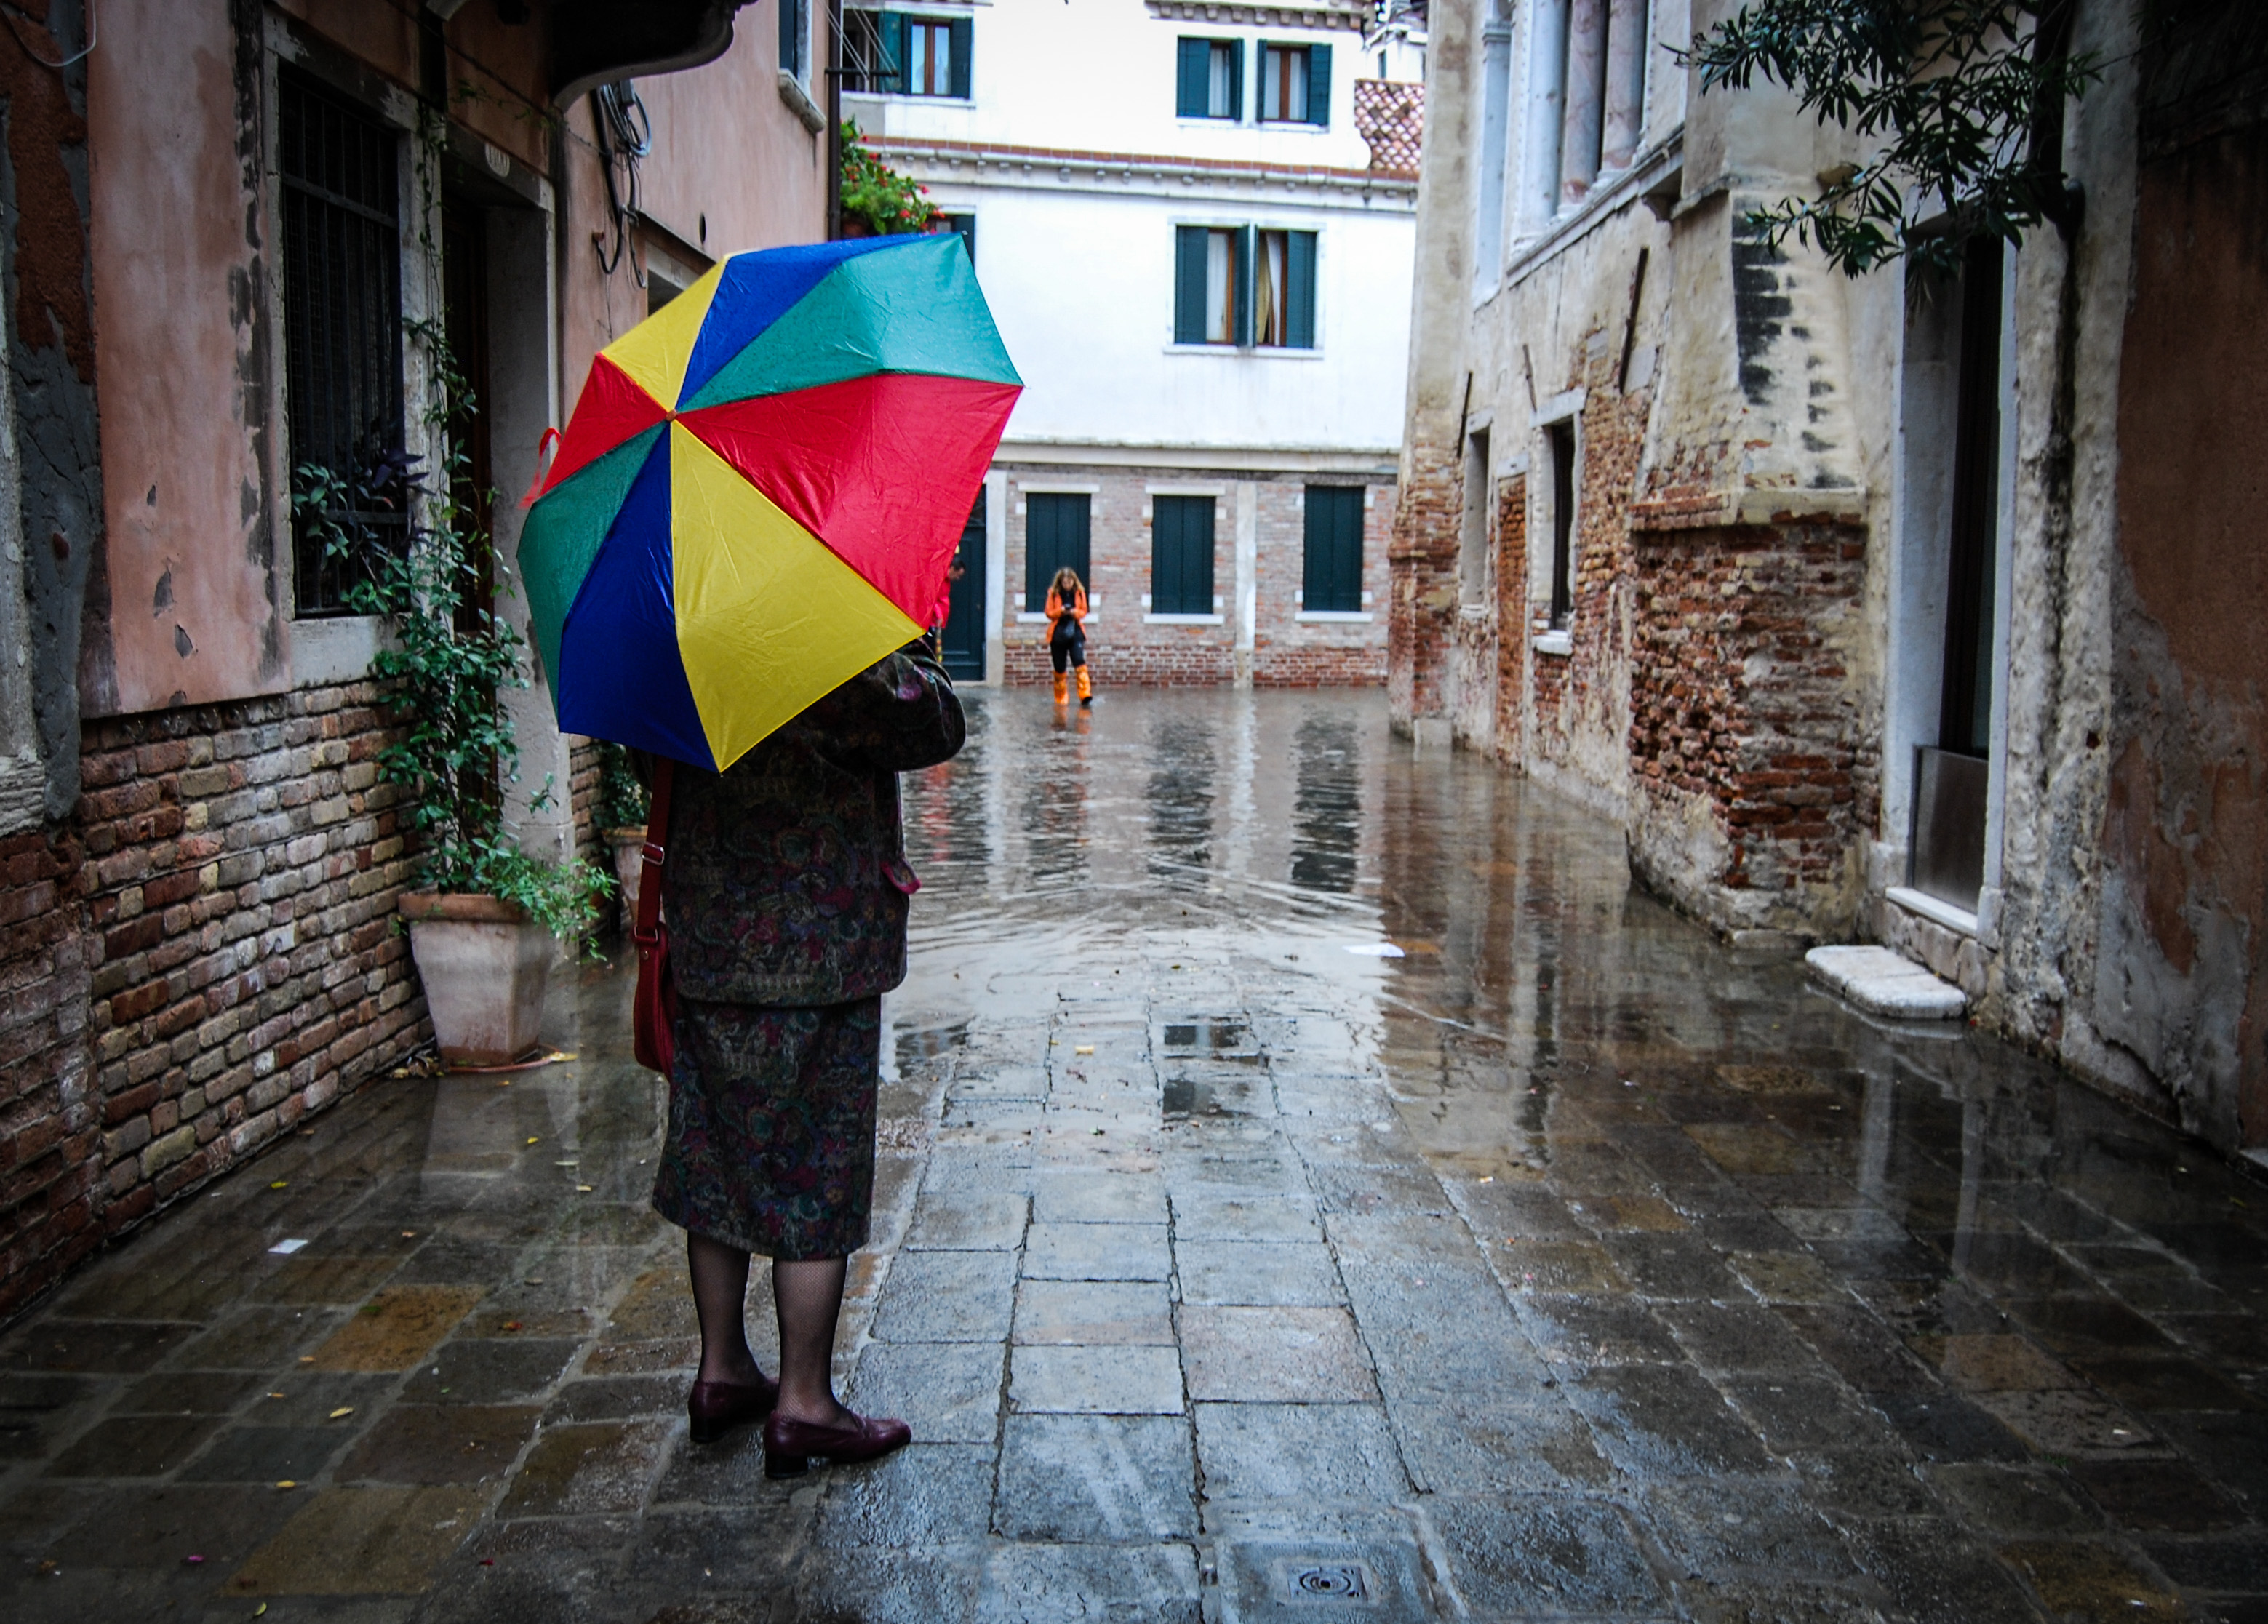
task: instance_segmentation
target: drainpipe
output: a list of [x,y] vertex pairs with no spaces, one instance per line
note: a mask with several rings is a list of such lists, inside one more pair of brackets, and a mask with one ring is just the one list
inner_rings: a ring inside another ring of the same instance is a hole
[[843,72],[843,10],[841,0],[828,0],[828,66],[826,70],[828,166],[828,181],[827,237],[829,241],[842,239],[842,172],[843,156],[841,86]]

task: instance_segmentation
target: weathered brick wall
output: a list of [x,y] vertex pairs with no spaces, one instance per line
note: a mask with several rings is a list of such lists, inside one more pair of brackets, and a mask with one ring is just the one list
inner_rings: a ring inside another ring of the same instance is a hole
[[1650,884],[1720,927],[1784,930],[1815,937],[1849,930],[1857,902],[1856,869],[1864,835],[1876,823],[1880,765],[1841,651],[1860,614],[1865,568],[1864,532],[1830,524],[1641,532],[1637,534],[1638,594],[1631,673],[1632,857]]
[[90,1097],[91,1062],[86,1029],[89,974],[101,945],[88,929],[77,898],[85,852],[72,833],[33,831],[0,841],[0,1319],[99,1243],[98,1113]]
[[[1628,625],[1637,568],[1631,534],[1631,506],[1652,402],[1650,389],[1616,390],[1619,350],[1601,329],[1578,344],[1566,386],[1587,390],[1578,425],[1577,490],[1567,654],[1533,653],[1532,703],[1523,748],[1528,763],[1547,763],[1609,801],[1619,800],[1626,789],[1629,671]],[[1530,621],[1543,621],[1549,612],[1549,559],[1528,582]],[[1536,471],[1549,505],[1549,466]],[[1549,547],[1548,529],[1539,538],[1539,546]]]
[[[1091,603],[1087,653],[1099,686],[1206,686],[1231,683],[1237,678],[1237,489],[1241,483],[1255,487],[1255,637],[1249,667],[1255,683],[1311,686],[1379,683],[1384,678],[1386,628],[1379,606],[1388,592],[1388,542],[1393,503],[1391,481],[1346,475],[1204,474],[1186,469],[1054,468],[1010,470],[1003,681],[1010,686],[1049,683],[1052,675],[1043,621],[1017,617],[1038,614],[1045,599],[1030,599],[1026,571],[1027,487],[1089,486]],[[1215,502],[1214,594],[1219,602],[1219,625],[1148,624],[1143,599],[1151,586],[1152,537],[1148,506],[1153,485],[1220,491]],[[1369,621],[1303,621],[1306,486],[1308,482],[1366,487],[1363,587]]]
[[1449,645],[1457,611],[1456,563],[1462,501],[1460,448],[1419,441],[1406,453],[1410,476],[1398,493],[1389,555],[1391,576],[1388,624],[1388,695],[1390,710],[1397,724],[1442,713]]
[[299,1117],[394,1062],[429,1035],[404,937],[393,921],[409,870],[392,788],[377,783],[376,754],[385,737],[372,684],[357,684],[90,724],[82,738],[82,797],[70,826],[52,838],[12,842],[1,914],[40,922],[9,932],[4,975],[25,992],[11,1036],[10,1114],[0,1127],[0,1314],[50,1282],[100,1237],[117,1232],[285,1132]]
[[1499,761],[1514,763],[1521,761],[1525,733],[1526,689],[1531,616],[1528,609],[1528,483],[1525,475],[1513,475],[1499,482],[1495,523],[1498,660],[1494,753]]

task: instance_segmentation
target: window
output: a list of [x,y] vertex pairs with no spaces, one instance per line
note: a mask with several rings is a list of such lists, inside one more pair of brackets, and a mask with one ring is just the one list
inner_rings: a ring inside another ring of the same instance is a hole
[[1365,490],[1360,487],[1308,486],[1305,489],[1305,550],[1301,607],[1309,613],[1353,613],[1361,610],[1362,543]]
[[1492,503],[1490,473],[1491,430],[1485,428],[1474,430],[1467,438],[1462,476],[1462,498],[1458,558],[1460,604],[1467,610],[1482,606],[1488,601],[1490,572],[1489,545]]
[[347,592],[366,576],[371,549],[401,549],[409,534],[402,470],[403,419],[397,138],[391,129],[287,69],[279,75],[278,117],[290,461],[326,469],[340,498],[325,517],[353,539],[358,550],[344,557],[327,554],[320,529],[294,511],[295,612],[303,617],[347,613]]
[[1089,570],[1090,496],[1083,493],[1035,493],[1027,496],[1025,612],[1037,614],[1043,610],[1048,592],[1058,570],[1067,567],[1075,570],[1093,598],[1094,584]]
[[1549,625],[1554,630],[1568,628],[1572,615],[1572,555],[1576,490],[1576,445],[1573,422],[1564,421],[1548,425],[1545,430],[1551,461],[1551,536]]
[[1210,496],[1158,496],[1152,499],[1152,558],[1151,613],[1160,614],[1213,614],[1213,574],[1216,498]]
[[901,94],[966,99],[969,98],[971,24],[968,18],[936,18],[889,11],[846,10],[843,14],[844,90],[854,92]]
[[976,249],[976,216],[972,213],[948,213],[943,217],[949,229],[961,239],[972,268],[974,267]]
[[1315,346],[1316,232],[1199,225],[1177,227],[1174,337],[1175,343],[1313,349]]
[[807,85],[810,74],[810,0],[778,0],[778,69]]
[[1260,52],[1259,120],[1263,122],[1292,122],[1327,126],[1329,122],[1331,48],[1329,45],[1293,46],[1262,45]]
[[1179,40],[1178,110],[1179,116],[1236,121],[1243,115],[1243,47],[1241,41],[1182,38]]

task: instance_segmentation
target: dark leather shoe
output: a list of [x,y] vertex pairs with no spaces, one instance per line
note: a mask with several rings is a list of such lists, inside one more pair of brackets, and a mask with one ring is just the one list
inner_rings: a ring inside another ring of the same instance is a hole
[[691,1440],[699,1444],[715,1442],[737,1427],[761,1421],[772,1413],[777,1400],[777,1386],[771,1379],[762,1378],[753,1385],[696,1380],[688,1399]]
[[804,1474],[813,1457],[837,1464],[871,1460],[897,1450],[911,1441],[910,1429],[901,1419],[862,1417],[845,1408],[842,1423],[824,1425],[792,1420],[775,1410],[766,1421],[763,1431],[766,1476],[776,1480]]

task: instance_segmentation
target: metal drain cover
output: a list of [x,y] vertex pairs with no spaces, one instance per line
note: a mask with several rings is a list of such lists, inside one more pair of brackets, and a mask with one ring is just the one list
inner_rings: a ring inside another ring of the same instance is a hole
[[1276,1562],[1279,1597],[1284,1600],[1299,1603],[1369,1605],[1380,1594],[1377,1581],[1363,1562],[1344,1561],[1291,1561]]

